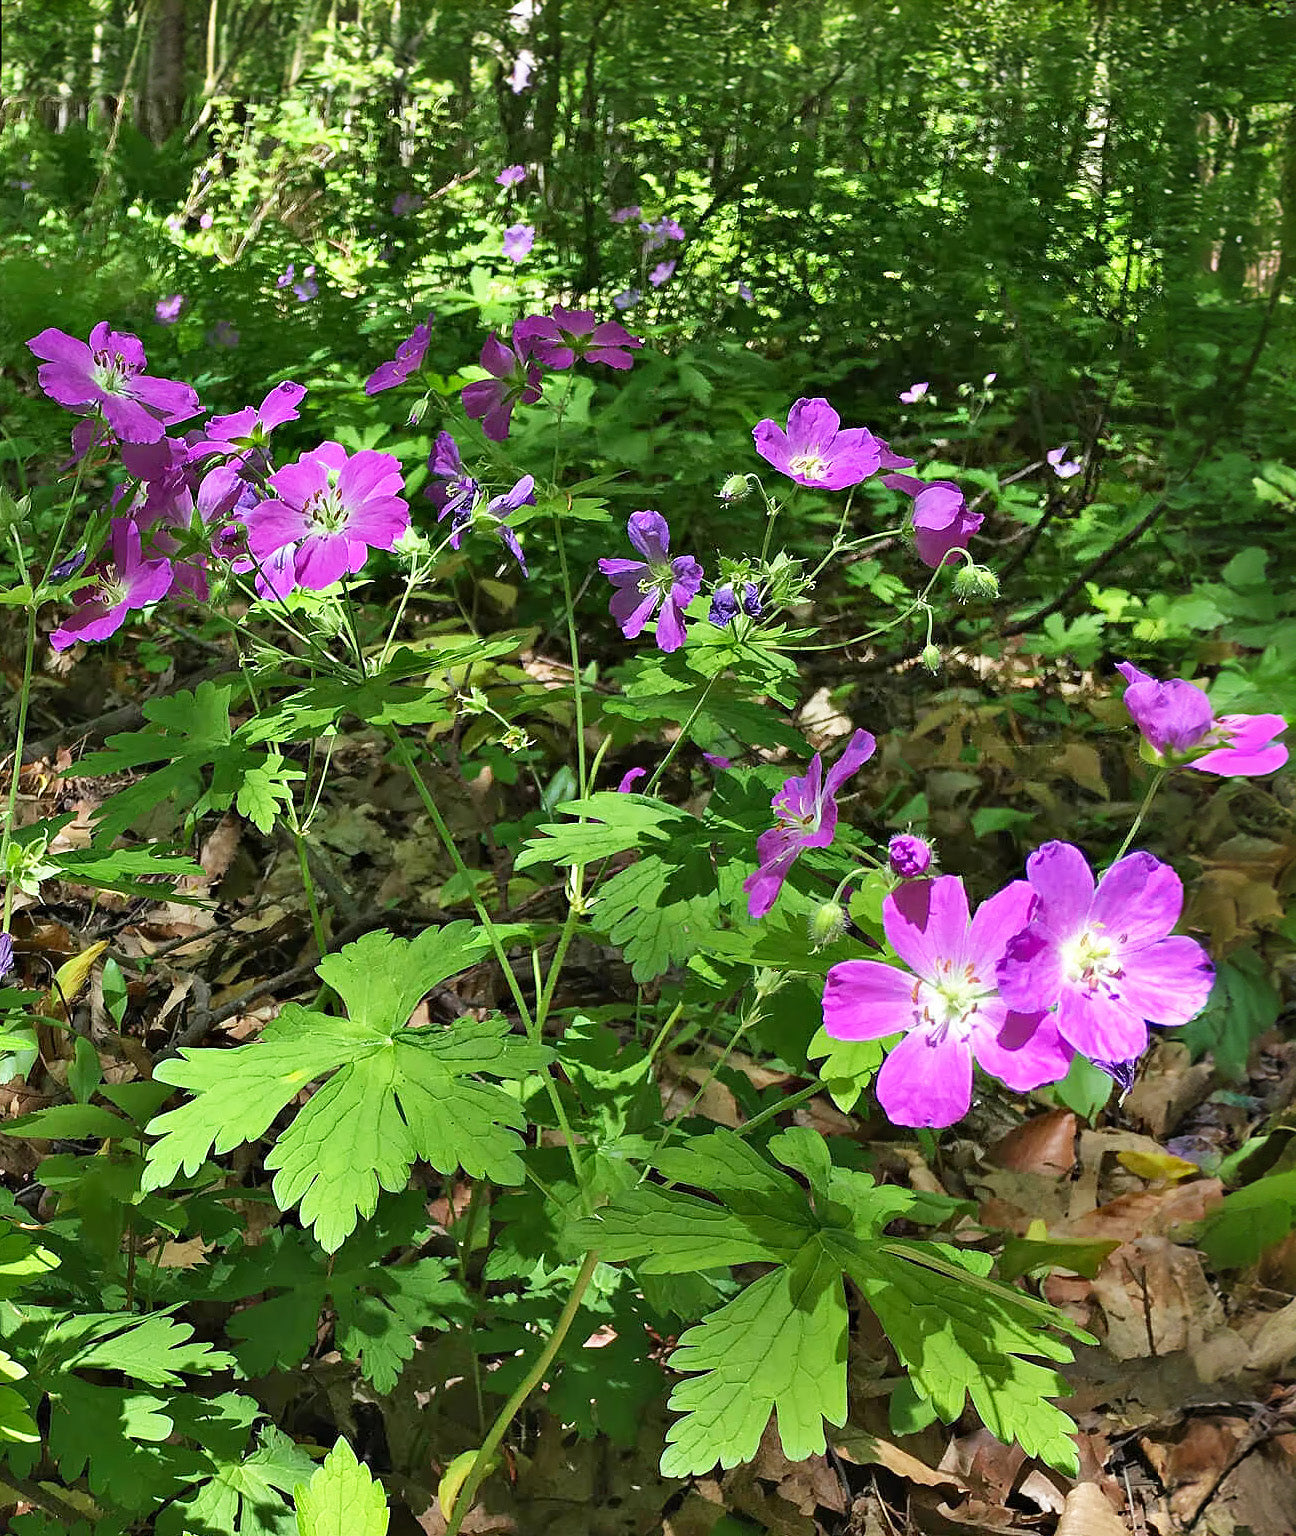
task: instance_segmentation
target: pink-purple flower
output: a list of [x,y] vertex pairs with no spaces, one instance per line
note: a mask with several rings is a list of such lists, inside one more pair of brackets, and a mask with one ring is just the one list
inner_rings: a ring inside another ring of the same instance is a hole
[[534,244],[535,234],[535,227],[522,223],[518,223],[507,227],[503,237],[503,255],[512,262],[519,263],[529,254]]
[[714,591],[708,617],[711,624],[718,628],[727,628],[741,612],[752,618],[759,618],[763,612],[758,583],[748,581],[739,584],[727,583],[719,587]]
[[1178,1026],[1187,1023],[1205,1006],[1213,983],[1213,965],[1203,948],[1193,939],[1171,935],[1184,906],[1182,883],[1173,869],[1145,852],[1133,852],[1113,864],[1097,883],[1080,848],[1054,840],[1036,851],[1027,861],[1027,877],[1033,896],[1028,921],[1006,946],[997,972],[1000,994],[1010,1006],[1021,1010],[1056,1009],[1056,1027],[1064,1042],[1091,1059],[1118,1063],[1139,1056],[1147,1045],[1147,1024]]
[[557,370],[570,368],[578,358],[600,363],[619,370],[629,369],[633,363],[633,350],[643,346],[642,339],[633,336],[617,321],[598,322],[594,311],[570,310],[555,304],[549,316],[530,316],[518,321],[513,330],[513,342],[542,365]]
[[857,729],[833,767],[824,775],[821,755],[816,753],[805,776],[788,777],[771,801],[777,825],[761,834],[757,841],[758,869],[744,881],[743,888],[748,897],[748,913],[753,920],[762,917],[771,909],[794,862],[805,849],[827,847],[833,842],[838,813],[836,798],[837,789],[872,756],[877,745],[873,734]]
[[736,295],[745,302],[751,304],[754,300],[754,295],[752,290],[746,282],[740,280],[736,286]]
[[649,274],[648,279],[653,288],[660,288],[670,279],[674,272],[677,264],[675,260],[658,263]]
[[143,346],[135,335],[113,332],[106,322],[99,322],[91,331],[88,344],[55,328],[46,328],[26,344],[41,362],[37,378],[44,393],[63,407],[84,412],[99,411],[117,438],[124,442],[149,443],[158,441],[169,426],[194,416],[202,409],[195,390],[182,382],[151,377],[144,372],[147,362]]
[[505,78],[513,94],[520,94],[529,87],[537,62],[535,54],[529,49],[523,48],[518,54],[509,73]]
[[506,188],[518,185],[526,179],[527,173],[525,166],[521,164],[513,164],[502,169],[495,179],[496,183]]
[[534,478],[528,475],[518,480],[511,489],[481,504],[480,489],[476,481],[467,481],[472,491],[461,495],[453,502],[448,501],[438,513],[438,522],[450,515],[452,519],[451,547],[458,549],[463,535],[478,517],[489,526],[517,562],[524,576],[529,575],[524,553],[515,532],[507,521],[508,516],[525,505],[535,505]]
[[614,307],[619,311],[624,311],[639,303],[642,297],[641,289],[633,287],[621,291],[613,297],[612,302]]
[[268,477],[275,498],[259,503],[246,519],[250,552],[261,562],[292,546],[292,571],[299,586],[318,591],[363,568],[371,548],[390,550],[410,524],[410,510],[400,495],[404,485],[397,458],[368,448],[350,456],[340,444],[330,441]]
[[970,1105],[974,1061],[1015,1090],[1024,1091],[1065,1077],[1073,1054],[1044,1008],[1015,1009],[997,989],[996,970],[1006,946],[1026,921],[1033,899],[1029,885],[1017,880],[984,902],[971,917],[966,893],[959,877],[943,876],[933,880],[906,881],[883,902],[883,926],[889,944],[908,970],[871,960],[847,960],[829,970],[823,1000],[824,1028],[833,1039],[861,1041],[904,1035],[886,1057],[875,1084],[878,1100],[893,1123],[916,1127],[945,1127],[964,1116]]
[[637,783],[648,775],[648,768],[641,766],[628,769],[617,784],[617,793],[633,793]]
[[187,452],[188,459],[197,459],[213,453],[225,453],[264,447],[273,431],[279,426],[299,418],[298,407],[308,391],[306,387],[291,381],[285,381],[271,388],[258,407],[248,406],[234,413],[211,417],[203,428],[201,437],[190,443]]
[[901,402],[907,404],[912,404],[916,403],[927,395],[930,385],[928,381],[921,381],[913,384],[907,389],[901,392],[898,397]]
[[364,385],[366,394],[371,396],[402,384],[423,365],[430,341],[432,318],[430,313],[427,320],[417,325],[409,336],[398,346],[394,358],[380,365],[369,377]]
[[654,223],[644,221],[640,223],[639,227],[646,237],[643,244],[643,253],[646,255],[665,246],[670,241],[683,241],[685,237],[685,230],[676,220],[668,216],[664,216]]
[[782,473],[801,485],[816,489],[837,490],[858,484],[881,468],[906,468],[914,462],[892,454],[886,443],[865,428],[841,429],[840,417],[825,398],[799,398],[790,409],[786,431],[771,419],[764,419],[752,430],[757,452]]
[[613,223],[623,224],[640,218],[643,209],[638,205],[631,205],[616,209],[610,216]]
[[1056,476],[1063,480],[1071,478],[1083,472],[1083,462],[1078,460],[1068,460],[1066,456],[1069,448],[1069,444],[1047,451],[1046,458]]
[[155,318],[159,324],[169,325],[177,322],[185,303],[184,295],[176,293],[158,300],[155,305]]
[[980,528],[984,520],[982,514],[968,510],[963,493],[954,481],[940,480],[927,482],[907,474],[892,474],[883,477],[882,484],[888,488],[902,491],[913,499],[911,523],[916,551],[923,563],[934,569],[958,558],[952,552],[966,548],[970,539]]
[[644,559],[600,558],[599,567],[616,588],[609,609],[627,639],[636,639],[651,618],[660,611],[655,630],[656,643],[662,651],[671,652],[683,645],[686,635],[684,611],[700,589],[703,578],[702,565],[692,556],[669,556],[669,529],[665,518],[654,509],[632,512],[627,525],[628,538]]
[[932,846],[925,838],[907,833],[894,835],[888,842],[888,864],[893,873],[906,880],[921,878],[929,873],[933,860]]
[[1287,761],[1288,748],[1276,739],[1286,728],[1287,722],[1280,714],[1215,716],[1205,691],[1181,678],[1161,683],[1127,661],[1117,667],[1128,682],[1123,702],[1159,764],[1185,766],[1222,777],[1258,776],[1274,772]]
[[482,421],[484,434],[493,441],[507,440],[513,410],[518,403],[532,404],[541,398],[541,372],[530,359],[529,349],[524,337],[514,337],[512,345],[505,345],[492,330],[483,346],[479,362],[494,378],[465,385],[461,393],[461,401],[468,416]]
[[477,480],[464,472],[457,443],[448,432],[440,431],[428,459],[428,469],[435,483],[430,484],[424,493],[437,509],[439,521],[445,514],[453,515],[466,505],[471,508],[482,488]]
[[78,640],[95,641],[106,639],[122,627],[128,614],[166,597],[174,577],[170,560],[144,556],[139,525],[131,518],[117,518],[112,521],[109,540],[109,560],[97,563],[93,573],[97,582],[75,593],[75,606],[71,614],[49,637],[56,652],[65,650]]

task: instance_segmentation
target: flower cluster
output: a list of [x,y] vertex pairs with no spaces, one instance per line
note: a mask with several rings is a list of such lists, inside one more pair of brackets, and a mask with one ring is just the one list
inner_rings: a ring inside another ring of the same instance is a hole
[[449,433],[443,431],[438,436],[427,464],[434,482],[425,493],[437,509],[438,522],[449,518],[451,523],[450,546],[458,550],[463,534],[476,522],[493,532],[517,562],[524,576],[530,575],[524,554],[515,532],[506,519],[525,505],[535,505],[534,480],[530,475],[521,477],[509,491],[488,499],[479,481],[464,472],[458,446]]
[[1127,682],[1124,703],[1144,739],[1151,759],[1161,766],[1181,765],[1221,777],[1256,776],[1274,772],[1287,761],[1288,749],[1276,739],[1286,728],[1285,719],[1277,714],[1216,716],[1205,691],[1182,678],[1160,683],[1127,661],[1117,666]]

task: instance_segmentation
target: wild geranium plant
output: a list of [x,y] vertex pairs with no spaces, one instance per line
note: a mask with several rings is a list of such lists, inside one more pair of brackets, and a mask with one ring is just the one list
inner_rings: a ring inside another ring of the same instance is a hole
[[[793,724],[797,648],[814,637],[790,618],[829,563],[874,541],[898,542],[898,570],[923,584],[868,633],[914,627],[931,652],[933,605],[995,591],[970,548],[982,525],[955,482],[889,472],[880,482],[907,498],[903,522],[861,531],[853,490],[883,472],[914,468],[821,397],[791,402],[785,422],[754,423],[753,450],[780,478],[740,466],[719,487],[725,504],[751,503],[764,534],[760,549],[689,550],[664,498],[630,515],[624,536],[591,481],[580,486],[581,519],[603,526],[601,603],[579,607],[563,419],[574,369],[633,367],[643,344],[616,321],[560,306],[490,334],[456,399],[423,372],[435,321],[430,316],[375,370],[364,389],[424,391],[429,509],[408,480],[421,466],[369,446],[349,452],[292,381],[206,422],[189,385],[151,378],[136,338],[97,325],[88,343],[49,328],[31,341],[40,387],[78,416],[65,513],[43,551],[10,519],[8,534],[23,584],[6,597],[26,615],[26,690],[41,650],[124,643],[135,619],[206,616],[225,664],[190,688],[148,700],[140,728],[111,738],[72,770],[113,779],[84,847],[62,845],[62,820],[18,827],[15,774],[0,856],[6,879],[0,956],[10,1074],[31,1070],[41,1037],[70,1027],[9,937],[18,906],[61,882],[157,898],[201,871],[185,853],[208,818],[234,814],[296,851],[315,947],[316,988],[283,1004],[257,1038],[220,1049],[201,1019],[151,1075],[109,1083],[77,1039],[69,1097],[9,1128],[88,1149],[41,1166],[51,1198],[39,1221],[5,1197],[5,1477],[57,1516],[94,1502],[161,1533],[279,1529],[344,1484],[361,1503],[381,1496],[341,1442],[313,1478],[309,1449],[269,1422],[255,1379],[298,1367],[325,1337],[373,1395],[393,1394],[417,1352],[449,1363],[428,1384],[469,1372],[478,1416],[463,1426],[439,1493],[450,1533],[459,1532],[518,1413],[544,1383],[550,1409],[583,1433],[633,1437],[645,1403],[674,1377],[662,1470],[671,1477],[730,1467],[754,1455],[772,1413],[788,1457],[820,1453],[852,1408],[847,1394],[848,1281],[888,1349],[875,1362],[904,1385],[891,1396],[896,1429],[911,1430],[968,1410],[1052,1467],[1077,1467],[1056,1367],[1085,1334],[948,1230],[958,1204],[883,1183],[856,1142],[820,1134],[794,1118],[823,1082],[760,1094],[743,1078],[741,1123],[717,1126],[701,1112],[706,1091],[743,1040],[753,1040],[785,987],[823,1000],[809,1054],[904,1127],[946,1128],[970,1112],[979,1072],[1026,1095],[1064,1078],[1078,1054],[1124,1079],[1152,1027],[1183,1023],[1206,1005],[1212,964],[1199,944],[1176,932],[1183,889],[1165,863],[1129,847],[1166,772],[1262,773],[1278,766],[1277,717],[1216,719],[1194,685],[1126,669],[1129,707],[1155,765],[1149,795],[1116,858],[1096,872],[1080,848],[1055,841],[974,908],[925,837],[904,832],[883,845],[867,831],[874,737],[867,729],[826,760]],[[566,759],[488,864],[485,843],[453,826],[441,786],[462,769],[462,726],[535,775],[538,737],[555,715],[555,687],[515,665],[531,637],[448,629],[417,616],[447,574],[504,555],[524,576],[551,561],[567,668]],[[442,898],[463,912],[429,927],[395,913],[365,913],[349,933],[316,878],[314,823],[339,731],[364,732],[406,776],[454,877]],[[813,571],[777,547],[795,497],[841,497],[838,533]],[[656,1074],[670,1049],[707,1035],[700,1085],[685,1109],[665,1112]],[[635,990],[582,999],[568,983],[576,940],[628,966]],[[615,686],[590,684],[586,634],[632,644]],[[516,412],[549,412],[551,441],[525,463],[509,457]],[[102,963],[102,996],[119,1028],[137,996],[110,954]],[[471,967],[497,978],[500,1006],[468,1009],[453,986]],[[448,1214],[436,1234],[414,1180],[445,1181]],[[579,1346],[605,1328],[618,1339],[618,1369],[600,1377],[597,1352]],[[309,422],[316,445],[280,454],[275,429]],[[683,237],[672,219],[645,226],[647,250]],[[271,1183],[247,1189],[257,1148]],[[249,1222],[271,1198],[284,1220]]]

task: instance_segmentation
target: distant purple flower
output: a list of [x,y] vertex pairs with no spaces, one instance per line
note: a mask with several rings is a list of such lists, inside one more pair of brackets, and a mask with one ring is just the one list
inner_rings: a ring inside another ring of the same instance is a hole
[[135,335],[113,332],[105,321],[92,329],[88,344],[55,328],[46,328],[26,344],[41,363],[37,378],[44,393],[63,407],[84,412],[98,409],[120,441],[146,443],[159,441],[166,427],[192,417],[202,409],[196,393],[187,383],[150,377],[144,373],[147,362],[143,346]]
[[238,330],[230,323],[224,320],[218,320],[206,334],[205,338],[209,344],[232,349],[239,345],[240,337]]
[[1036,850],[1027,861],[1027,877],[1034,897],[1026,924],[1008,943],[998,967],[999,992],[1010,1007],[1028,1011],[1056,1008],[1056,1026],[1064,1042],[1091,1059],[1120,1063],[1139,1056],[1147,1046],[1147,1023],[1180,1027],[1204,1008],[1213,985],[1213,965],[1203,948],[1191,938],[1170,935],[1184,906],[1182,883],[1173,869],[1145,852],[1132,853],[1114,863],[1096,884],[1084,854],[1074,845],[1053,841]]
[[246,518],[250,552],[260,561],[291,545],[295,550],[293,567],[297,583],[311,590],[322,590],[364,566],[371,548],[390,550],[410,524],[410,509],[399,493],[404,487],[398,459],[391,455],[367,449],[350,456],[340,444],[329,441],[268,477],[275,498],[261,502]]
[[438,521],[448,515],[452,516],[451,546],[457,549],[463,534],[472,525],[475,516],[494,520],[493,531],[517,562],[524,576],[530,575],[523,551],[515,533],[506,520],[510,514],[525,505],[535,505],[533,476],[528,475],[523,477],[508,491],[493,498],[482,507],[473,501],[461,502],[455,507],[448,504],[438,515]]
[[286,288],[293,282],[295,275],[295,264],[290,262],[284,271],[276,279],[276,287],[280,289]]
[[933,859],[932,847],[926,839],[912,834],[898,834],[890,839],[888,846],[888,862],[892,871],[903,879],[915,879],[925,876],[931,868]]
[[753,920],[763,917],[773,905],[795,860],[804,849],[828,847],[833,841],[837,819],[836,791],[872,756],[877,745],[873,734],[858,729],[825,777],[820,753],[815,754],[806,775],[789,777],[771,800],[777,825],[759,835],[757,842],[758,869],[744,881],[743,890],[748,896],[748,914]]
[[1279,714],[1215,716],[1207,695],[1195,685],[1180,678],[1160,683],[1127,661],[1117,667],[1128,683],[1123,702],[1159,764],[1185,766],[1222,777],[1266,775],[1286,763],[1289,750],[1276,739],[1288,725]]
[[719,754],[703,751],[701,755],[707,764],[718,771],[729,769],[732,765],[732,759]]
[[599,362],[618,370],[628,370],[633,364],[632,350],[643,346],[642,339],[632,336],[618,321],[597,322],[594,311],[574,311],[555,304],[549,316],[530,316],[518,321],[513,330],[513,340],[544,366],[557,370],[570,368],[577,359]]
[[521,183],[526,179],[527,173],[525,166],[521,164],[514,164],[504,168],[495,178],[496,183],[507,188]]
[[536,57],[530,49],[521,49],[515,59],[511,71],[505,78],[513,94],[520,94],[529,87],[537,62]]
[[1065,480],[1081,473],[1084,467],[1082,461],[1072,460],[1065,460],[1069,445],[1064,445],[1047,452],[1046,458],[1058,478]]
[[315,276],[315,265],[305,267],[301,281],[293,284],[293,292],[301,303],[309,302],[318,296],[319,288]]
[[675,260],[660,262],[649,274],[649,282],[655,288],[659,288],[669,280],[673,274],[677,264]]
[[8,932],[0,933],[0,980],[14,968],[14,952],[12,938]]
[[953,551],[966,548],[970,539],[980,528],[984,520],[983,515],[967,509],[963,493],[954,482],[942,480],[926,482],[907,474],[892,474],[883,477],[882,484],[888,488],[901,491],[913,498],[912,526],[916,551],[923,563],[934,569],[955,559]]
[[889,1053],[875,1082],[878,1101],[893,1123],[914,1127],[945,1127],[960,1119],[970,1108],[973,1060],[1018,1092],[1064,1078],[1073,1056],[1050,1015],[1038,1008],[1019,1012],[996,988],[996,968],[1006,946],[1026,920],[1032,901],[1031,888],[1017,880],[990,898],[971,917],[962,879],[945,875],[934,880],[907,881],[885,898],[881,915],[887,940],[908,970],[871,960],[848,960],[829,969],[823,999],[824,1030],[834,1040],[867,1041],[902,1033],[904,1037]]
[[503,238],[503,255],[512,262],[519,263],[528,255],[534,245],[535,231],[533,226],[520,223],[511,226],[505,230]]
[[748,581],[742,584],[741,595],[730,582],[714,590],[708,619],[716,628],[726,628],[740,612],[757,619],[763,611],[757,583]]
[[631,543],[645,557],[641,562],[620,558],[601,558],[598,565],[616,589],[609,608],[627,640],[636,638],[660,607],[655,637],[659,649],[670,653],[683,645],[685,638],[684,610],[700,589],[704,572],[699,562],[689,555],[671,559],[669,552],[669,527],[658,511],[642,510],[631,514],[626,528]]
[[836,491],[860,483],[881,468],[909,467],[913,461],[892,454],[886,443],[865,428],[841,429],[839,415],[823,397],[796,400],[789,412],[786,432],[771,419],[764,419],[752,430],[757,452],[777,469],[802,486]]
[[494,378],[466,385],[461,392],[461,400],[468,416],[482,421],[484,434],[493,441],[507,440],[513,410],[518,403],[531,404],[540,399],[542,375],[530,358],[526,340],[515,338],[512,346],[504,345],[492,330],[483,346],[479,362]]
[[173,570],[170,561],[164,558],[146,559],[142,551],[140,527],[130,518],[115,518],[111,525],[108,561],[96,563],[96,583],[75,593],[76,606],[62,625],[50,634],[52,649],[62,652],[78,640],[95,641],[106,639],[122,627],[128,614],[161,600],[172,586]]
[[427,320],[417,325],[412,332],[397,348],[394,359],[383,363],[368,378],[365,385],[365,393],[371,396],[402,384],[414,373],[421,368],[429,346],[433,316],[429,314]]
[[209,212],[204,212],[199,219],[199,227],[203,230],[208,230],[213,226],[214,220],[214,216]]
[[166,325],[174,324],[179,317],[185,302],[184,295],[177,293],[158,300],[155,306],[155,317],[158,323]]
[[623,775],[617,787],[617,793],[628,793],[633,792],[635,786],[640,779],[647,777],[649,771],[644,767],[633,767]]
[[739,281],[736,287],[737,296],[748,303],[752,303],[754,299],[753,291],[745,281]]
[[481,490],[479,482],[463,472],[459,449],[454,439],[448,432],[442,431],[438,435],[428,461],[429,472],[440,484],[429,485],[424,493],[437,509],[439,521],[445,514],[453,515],[466,505],[471,509]]
[[663,217],[654,223],[641,222],[639,228],[646,236],[643,246],[643,254],[647,255],[661,248],[671,241],[684,241],[686,232],[677,221],[669,217]]
[[909,389],[901,392],[898,397],[901,402],[907,404],[914,404],[927,395],[929,388],[929,382],[923,381],[911,385]]
[[610,216],[613,223],[622,224],[639,219],[642,211],[640,205],[632,205],[616,209]]
[[392,216],[400,218],[417,211],[423,206],[424,198],[418,193],[400,192],[393,200],[391,207]]
[[612,298],[613,307],[620,311],[624,311],[641,302],[642,294],[640,289],[634,287],[623,290]]

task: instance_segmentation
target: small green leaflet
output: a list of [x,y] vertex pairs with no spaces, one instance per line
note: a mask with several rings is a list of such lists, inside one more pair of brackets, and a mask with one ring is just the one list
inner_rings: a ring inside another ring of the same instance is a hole
[[1267,1175],[1226,1196],[1221,1204],[1207,1217],[1199,1241],[1214,1267],[1227,1269],[1241,1267],[1256,1262],[1265,1248],[1285,1237],[1296,1225],[1296,1170]]
[[386,1495],[365,1467],[359,1464],[348,1442],[341,1437],[307,1484],[299,1483],[294,1490],[297,1525],[300,1536],[386,1536],[389,1524]]
[[845,1419],[846,1309],[841,1275],[848,1272],[874,1309],[920,1397],[951,1423],[971,1400],[992,1432],[1061,1468],[1075,1468],[1074,1424],[1048,1400],[1069,1390],[1059,1373],[1020,1357],[1071,1358],[1067,1347],[1045,1330],[1053,1328],[1087,1340],[1065,1317],[1031,1297],[987,1279],[990,1258],[932,1243],[891,1240],[879,1234],[898,1215],[922,1222],[949,1214],[925,1211],[919,1194],[875,1183],[863,1172],[835,1167],[822,1137],[799,1127],[771,1139],[770,1153],[806,1177],[811,1194],[730,1131],[719,1131],[658,1155],[658,1172],[703,1194],[645,1184],[628,1191],[573,1228],[573,1235],[610,1261],[639,1261],[644,1273],[689,1273],[724,1264],[766,1261],[777,1266],[683,1336],[669,1364],[676,1370],[701,1373],[676,1386],[670,1402],[685,1415],[671,1430],[662,1466],[667,1475],[687,1476],[750,1459],[773,1410],[786,1454],[797,1460],[824,1448],[822,1421],[840,1425]]
[[287,1501],[289,1494],[316,1470],[309,1456],[280,1431],[269,1426],[261,1432],[259,1448],[245,1458],[216,1456],[213,1475],[156,1516],[156,1536],[189,1536],[193,1533],[218,1533],[222,1536],[293,1536],[298,1528]]
[[585,819],[541,825],[538,836],[527,841],[514,864],[520,870],[542,863],[558,865],[586,864],[632,848],[652,847],[666,842],[688,824],[698,825],[697,818],[665,802],[640,795],[606,791],[564,803],[560,808],[565,816]]
[[328,1017],[290,1003],[257,1042],[236,1051],[188,1050],[160,1067],[156,1076],[195,1095],[188,1103],[153,1120],[148,1130],[161,1138],[151,1147],[142,1185],[147,1189],[163,1188],[181,1169],[193,1176],[213,1149],[218,1155],[263,1135],[279,1112],[308,1084],[327,1077],[268,1153],[266,1167],[278,1171],[272,1188],[281,1210],[300,1203],[302,1219],[330,1253],[376,1208],[380,1189],[403,1190],[416,1157],[447,1173],[457,1168],[504,1185],[523,1180],[517,1132],[526,1120],[515,1098],[475,1075],[520,1079],[545,1064],[551,1053],[511,1036],[507,1020],[462,1018],[447,1028],[410,1029],[405,1023],[426,991],[478,959],[490,947],[485,934],[467,922],[456,922],[407,942],[382,931],[371,933],[320,962],[317,973],[347,1003],[349,1018]]

